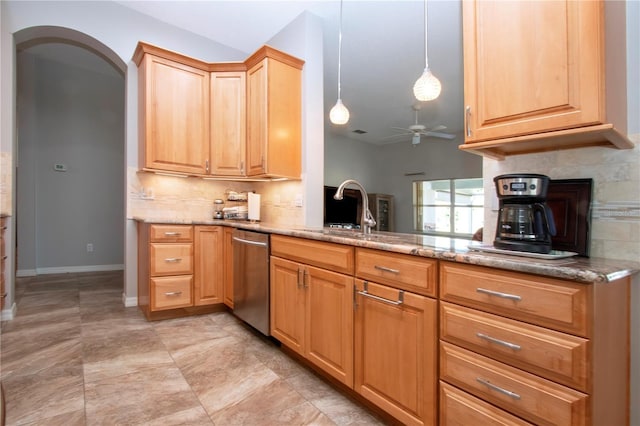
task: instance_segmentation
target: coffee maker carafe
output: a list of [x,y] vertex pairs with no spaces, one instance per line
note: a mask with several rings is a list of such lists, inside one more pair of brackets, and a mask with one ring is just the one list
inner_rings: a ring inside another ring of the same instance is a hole
[[550,179],[546,176],[537,174],[508,174],[495,177],[494,181],[499,201],[499,212],[494,247],[502,249],[547,254],[552,250],[552,244],[551,237],[557,235],[552,211],[546,204],[547,191]]

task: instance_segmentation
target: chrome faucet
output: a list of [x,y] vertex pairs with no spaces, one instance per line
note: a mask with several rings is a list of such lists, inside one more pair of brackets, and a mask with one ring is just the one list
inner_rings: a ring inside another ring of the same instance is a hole
[[363,202],[362,211],[361,221],[360,225],[364,234],[370,234],[373,226],[375,228],[376,222],[369,208],[368,197],[367,193],[362,184],[355,180],[349,179],[340,184],[333,198],[337,200],[342,200],[344,190],[347,185],[352,184],[361,192]]

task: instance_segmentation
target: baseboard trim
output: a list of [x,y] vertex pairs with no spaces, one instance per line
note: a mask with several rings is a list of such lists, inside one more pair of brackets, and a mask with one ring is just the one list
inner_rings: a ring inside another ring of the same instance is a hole
[[136,297],[127,297],[125,293],[123,293],[122,296],[123,303],[125,307],[134,307],[138,305],[138,298]]
[[124,264],[114,264],[112,265],[97,265],[75,266],[54,267],[42,268],[38,268],[34,270],[29,269],[25,270],[16,270],[16,277],[25,277],[50,274],[72,273],[93,272],[124,270],[125,269]]
[[12,320],[15,318],[17,311],[17,304],[14,302],[10,308],[2,310],[0,314],[0,320],[5,321]]

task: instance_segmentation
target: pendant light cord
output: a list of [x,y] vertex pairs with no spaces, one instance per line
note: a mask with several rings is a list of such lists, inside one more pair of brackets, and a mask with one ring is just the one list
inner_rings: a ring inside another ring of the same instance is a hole
[[427,28],[428,23],[426,22],[428,21],[427,16],[427,0],[425,0],[424,3],[424,28],[425,48],[425,69],[428,69],[428,47],[427,38],[428,33]]
[[341,62],[342,40],[342,13],[343,1],[341,0],[340,2],[340,6],[339,29],[339,49],[338,56],[339,54],[338,61],[338,99],[341,99]]

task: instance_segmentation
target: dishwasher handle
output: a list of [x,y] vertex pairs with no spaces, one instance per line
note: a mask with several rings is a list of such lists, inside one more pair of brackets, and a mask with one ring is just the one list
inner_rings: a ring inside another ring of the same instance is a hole
[[257,246],[266,247],[268,246],[267,243],[243,239],[244,238],[234,237],[236,236],[232,237],[234,241],[237,241],[241,243],[253,245]]

